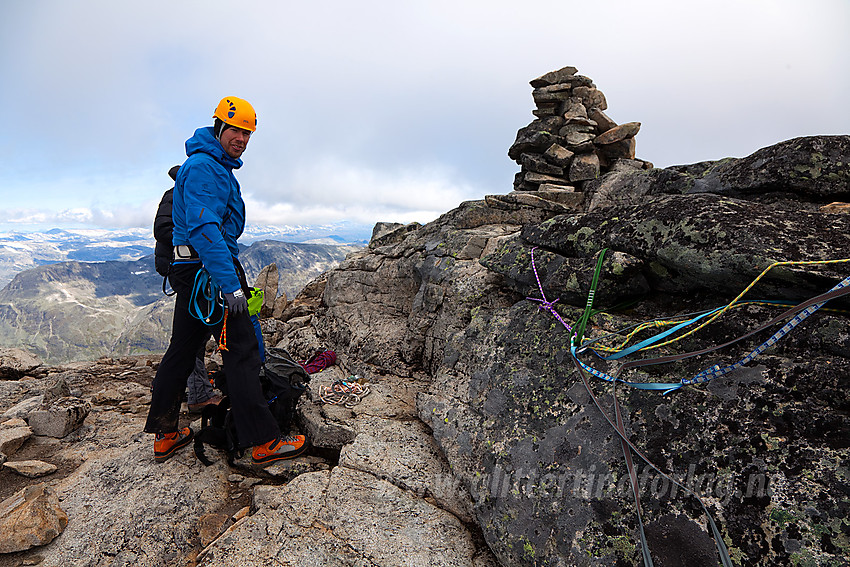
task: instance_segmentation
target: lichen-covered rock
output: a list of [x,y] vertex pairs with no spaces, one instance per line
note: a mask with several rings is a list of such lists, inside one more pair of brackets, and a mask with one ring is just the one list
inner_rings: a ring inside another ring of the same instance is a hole
[[[728,295],[741,291],[763,271],[775,262],[818,261],[846,258],[850,248],[850,217],[813,212],[770,209],[752,202],[713,195],[661,195],[644,200],[643,204],[613,207],[597,212],[554,219],[540,225],[524,227],[523,237],[528,243],[556,251],[567,257],[585,258],[596,254],[605,247],[642,259],[647,268],[644,274],[659,291],[682,293],[702,289]],[[791,265],[770,271],[753,292],[767,298],[783,298],[795,300],[825,291],[842,279],[846,264],[817,267]]]
[[[518,237],[506,241],[491,254],[481,259],[481,263],[489,269],[504,276],[506,283],[527,297],[542,299],[540,292],[541,285],[547,295],[545,299],[552,301],[558,300],[566,304],[579,305],[586,299],[591,287],[598,256],[583,258],[567,257],[549,252],[544,248],[534,250]],[[648,270],[643,261],[623,252],[614,252],[608,255],[602,269],[596,300],[598,306],[609,306],[626,298],[640,297],[649,292],[650,286],[644,272]]]
[[[513,208],[500,196],[465,204],[392,245],[373,249],[329,277],[324,306],[316,311],[316,333],[342,353],[345,365],[425,378],[428,387],[416,395],[417,416],[429,427],[455,478],[474,500],[473,517],[501,565],[634,565],[642,555],[635,505],[615,419],[610,383],[588,374],[586,387],[571,358],[571,339],[587,302],[598,260],[602,258],[593,305],[585,333],[602,355],[672,327],[665,319],[683,323],[695,314],[727,305],[775,261],[787,263],[766,273],[744,298],[801,302],[824,292],[846,277],[850,254],[850,217],[822,210],[822,187],[789,192],[788,186],[750,181],[741,190],[693,191],[698,180],[742,167],[739,159],[648,171],[636,160],[622,160],[588,185],[582,208],[555,216],[541,207],[539,220],[513,218],[510,231],[496,231],[495,211],[520,215],[522,204]],[[850,398],[850,334],[844,313],[817,311],[746,366],[701,386],[687,386],[667,395],[618,386],[617,398],[627,438],[657,469],[633,454],[646,538],[657,564],[715,565],[719,558],[707,520],[714,518],[735,565],[840,563],[846,555],[846,504]],[[768,331],[735,342],[714,353],[691,356],[672,364],[624,367],[645,358],[706,350],[746,335],[781,312],[777,304],[757,302],[726,311],[708,325],[639,356],[605,362],[588,350],[577,355],[596,371],[614,374],[622,367],[625,381],[679,384],[711,366],[734,364],[771,335]],[[786,144],[760,153],[772,163],[800,162],[798,145]],[[346,458],[364,468],[374,450],[359,450],[357,441],[342,450]],[[383,347],[364,349],[354,338],[362,321],[371,321],[372,344]],[[807,141],[830,156],[837,137]],[[828,304],[843,309],[849,303],[845,297]],[[528,172],[531,181],[543,183],[543,174]],[[469,222],[471,217],[493,220],[491,225]],[[556,96],[560,86],[537,95]]]
[[582,187],[588,195],[587,202],[589,211],[617,205],[639,205],[648,195],[710,193],[745,199],[760,203],[766,208],[775,207],[796,210],[816,210],[829,201],[846,201],[850,193],[850,176],[847,166],[850,161],[850,136],[812,136],[792,139],[757,151],[743,159],[727,158],[723,160],[671,167],[666,169],[634,170],[590,181]]
[[[558,558],[571,565],[594,557],[589,564],[639,563],[633,505],[618,440],[569,366],[569,333],[553,318],[535,314],[533,304],[519,304],[510,310],[482,315],[446,350],[456,367],[467,371],[433,383],[429,396],[420,396],[420,416],[429,424],[457,474],[466,480],[476,502],[476,514],[490,545],[504,565],[545,564]],[[841,486],[847,486],[833,460],[845,454],[850,424],[837,408],[845,406],[847,394],[835,390],[847,386],[848,360],[824,354],[789,367],[781,357],[766,357],[764,366],[712,382],[708,389],[685,390],[668,398],[626,389],[620,394],[627,430],[655,464],[682,478],[685,486],[698,484],[712,514],[726,518],[734,555],[740,564],[772,565],[771,541],[775,539],[822,553],[834,548],[817,540],[819,532],[830,542],[841,541]],[[686,498],[670,499],[673,488],[659,475],[636,458],[644,493],[643,504],[650,546],[657,557],[671,556],[684,540],[699,551],[703,559],[685,564],[714,564],[717,558],[695,501]],[[610,390],[597,380],[591,385],[599,396]],[[445,391],[469,392],[469,398],[446,397]],[[608,395],[603,407],[613,417]],[[668,514],[676,514],[680,519],[670,524]],[[796,536],[785,530],[793,521]],[[741,332],[753,321],[740,321]],[[659,378],[669,381],[669,370]],[[830,528],[817,527],[822,520]]]
[[836,136],[815,136],[796,138],[762,149],[743,159],[723,161],[696,181],[690,192],[728,193],[734,195],[770,192],[788,192],[812,199],[828,199],[833,200],[850,195],[850,135]]

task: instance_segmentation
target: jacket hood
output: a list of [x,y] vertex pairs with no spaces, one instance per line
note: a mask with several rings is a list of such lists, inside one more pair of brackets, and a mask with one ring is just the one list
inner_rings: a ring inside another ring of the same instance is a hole
[[190,139],[186,141],[186,152],[187,157],[200,152],[205,153],[211,156],[224,166],[233,169],[237,169],[241,167],[243,163],[241,159],[233,158],[225,152],[218,140],[214,136],[212,126],[206,127],[198,128]]

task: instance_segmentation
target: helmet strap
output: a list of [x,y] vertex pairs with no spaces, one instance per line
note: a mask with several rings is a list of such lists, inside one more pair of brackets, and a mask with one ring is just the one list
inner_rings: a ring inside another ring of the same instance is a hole
[[223,132],[230,126],[219,118],[215,118],[214,125],[214,135],[216,139],[220,141],[220,137]]

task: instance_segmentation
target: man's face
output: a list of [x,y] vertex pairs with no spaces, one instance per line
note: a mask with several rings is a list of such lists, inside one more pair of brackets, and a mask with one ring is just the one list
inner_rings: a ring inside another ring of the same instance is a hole
[[219,141],[227,154],[235,159],[240,158],[246,147],[252,132],[238,128],[232,127],[228,127],[221,133]]

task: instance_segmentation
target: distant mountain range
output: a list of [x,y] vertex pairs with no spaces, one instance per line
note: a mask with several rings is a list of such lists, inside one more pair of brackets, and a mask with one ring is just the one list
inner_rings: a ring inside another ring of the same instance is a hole
[[[115,234],[97,238],[90,232],[80,236],[74,231],[51,232],[57,240],[24,240],[19,253],[46,264],[19,272],[0,292],[0,347],[19,347],[36,354],[47,364],[94,359],[104,355],[116,356],[165,351],[169,338],[174,298],[163,296],[162,289],[163,278],[154,271],[153,256],[134,234]],[[266,240],[256,242],[239,253],[250,284],[262,268],[276,262],[280,276],[279,292],[285,292],[290,299],[313,278],[337,265],[348,254],[361,248],[366,243],[340,244],[291,243]],[[67,261],[50,263],[44,258],[51,249],[80,258],[91,258],[95,250],[107,251],[120,258],[142,251],[148,255],[129,260],[121,259],[97,262]],[[79,243],[88,242],[86,246],[76,248],[58,237],[76,235]]]
[[[5,286],[18,273],[31,268],[71,260],[83,262],[132,261],[153,253],[154,241],[151,229],[136,228],[119,230],[103,229],[54,229],[41,232],[10,231],[0,232],[0,287]],[[371,226],[342,222],[333,224],[310,226],[248,226],[239,243],[247,246],[257,241],[268,240],[297,243],[365,246],[371,235]]]

